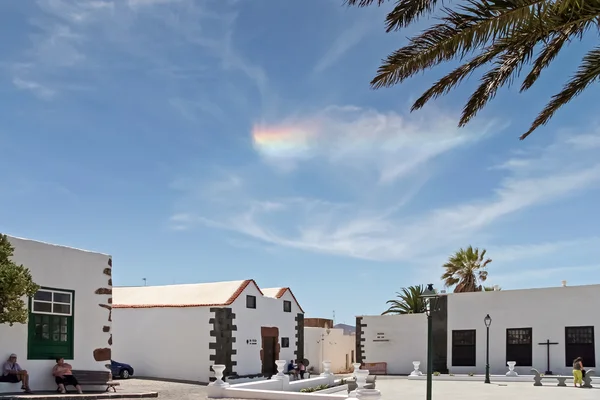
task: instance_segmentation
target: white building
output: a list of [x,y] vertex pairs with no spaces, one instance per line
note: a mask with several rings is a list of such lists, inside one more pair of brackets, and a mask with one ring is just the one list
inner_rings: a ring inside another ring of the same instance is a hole
[[[599,337],[600,316],[596,311],[600,306],[600,285],[581,286],[450,294],[440,297],[439,310],[432,315],[434,350],[434,371],[462,374],[472,373],[485,374],[486,356],[486,327],[483,320],[488,313],[492,319],[490,330],[490,374],[505,374],[507,361],[517,361],[516,371],[521,374],[530,374],[532,366],[544,374],[548,369],[555,374],[571,374],[573,358],[581,356],[587,368],[595,368],[600,359],[594,345]],[[421,361],[421,371],[426,371],[427,337],[427,320],[424,314],[357,317],[357,339],[360,362],[372,363],[379,362],[387,363],[388,374],[407,374],[412,372],[412,361]]]
[[355,353],[356,343],[354,333],[346,332],[342,329],[332,327],[334,323],[330,320],[326,326],[309,326],[311,318],[305,318],[304,337],[304,353],[305,357],[309,362],[309,369],[312,367],[315,373],[323,373],[322,362],[326,360],[331,362],[330,370],[334,373],[342,373],[352,371],[352,365],[355,361]]
[[113,307],[114,331],[113,355],[116,360],[131,364],[139,376],[208,382],[213,375],[211,368],[213,364],[227,365],[225,376],[236,375],[240,377],[262,374],[271,375],[276,373],[275,360],[303,358],[303,311],[289,288],[260,289],[253,280],[227,282],[139,287],[124,287],[114,288],[115,303]]
[[[111,358],[111,282],[112,261],[109,255],[91,252],[24,239],[9,237],[11,243],[15,249],[13,259],[17,264],[22,264],[30,270],[33,279],[41,288],[33,299],[28,299],[29,319],[27,324],[16,324],[11,327],[7,324],[0,325],[0,361],[4,362],[12,352],[17,354],[19,364],[30,373],[30,386],[35,390],[56,390],[56,385],[51,373],[56,357],[64,357],[75,369],[106,371],[105,365]],[[0,392],[19,392],[20,384],[0,383]]]

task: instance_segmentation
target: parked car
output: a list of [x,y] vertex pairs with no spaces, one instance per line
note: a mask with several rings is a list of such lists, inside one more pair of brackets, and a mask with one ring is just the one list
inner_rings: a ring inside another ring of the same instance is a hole
[[127,379],[134,375],[134,370],[132,366],[128,364],[124,363],[117,362],[113,360],[111,360],[111,370],[113,377],[119,377],[122,379]]

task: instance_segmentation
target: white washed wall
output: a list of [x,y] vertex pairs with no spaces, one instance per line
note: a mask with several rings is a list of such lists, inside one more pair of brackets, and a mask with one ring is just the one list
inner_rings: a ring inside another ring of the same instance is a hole
[[209,336],[212,326],[208,323],[211,317],[208,307],[162,307],[158,308],[118,308],[113,310],[113,359],[120,362],[131,364],[135,371],[135,376],[152,377],[167,379],[175,379],[191,381],[208,382],[213,373],[209,370],[211,363],[208,358],[210,353],[209,346]]
[[[232,346],[238,353],[232,357],[238,364],[232,368],[239,375],[257,374],[261,372],[262,363],[260,359],[261,341],[261,327],[277,327],[279,331],[279,345],[282,337],[288,337],[290,344],[289,348],[280,348],[280,354],[279,358],[287,360],[294,359],[294,353],[296,349],[296,323],[295,319],[300,310],[289,291],[280,299],[264,297],[252,283],[238,297],[231,306],[236,316],[234,322],[237,327],[235,335],[236,341]],[[246,309],[246,295],[256,296],[256,309]],[[290,313],[283,311],[283,300],[289,300],[293,305]],[[248,344],[247,340],[257,340],[255,345]]]
[[[492,374],[502,374],[506,372],[506,328],[532,328],[533,366],[542,372],[546,370],[547,357],[546,346],[537,345],[549,339],[560,344],[551,346],[551,369],[554,373],[571,374],[572,368],[565,365],[565,326],[595,326],[596,365],[600,366],[600,349],[598,345],[600,338],[600,315],[597,311],[600,307],[600,285],[564,287],[472,293],[448,294],[448,367],[452,373],[485,373],[486,331],[483,318],[489,313],[492,318],[492,324],[490,328],[490,366]],[[452,330],[476,329],[476,367],[452,367]],[[517,365],[516,372],[529,374],[530,367],[520,368]]]
[[[387,362],[387,373],[392,375],[399,374],[410,374],[413,370],[412,361],[421,361],[421,371],[426,371],[427,327],[427,318],[425,314],[404,314],[406,315],[362,316],[362,324],[368,325],[362,328],[364,341],[363,342],[364,347],[363,362],[370,363]],[[376,341],[378,334],[383,334],[384,341]]]
[[[316,373],[322,373],[322,361],[327,360],[331,361],[331,372],[338,373],[344,372],[347,368],[352,369],[352,354],[355,350],[355,335],[344,335],[343,329],[330,329],[329,335],[327,335],[327,329],[318,327],[304,327],[304,334],[305,356],[310,362],[310,366],[314,366]],[[325,335],[325,339],[321,343],[322,335]],[[348,365],[346,365],[346,356],[348,360]]]
[[[106,370],[107,361],[96,362],[93,355],[94,349],[109,348],[110,332],[103,332],[103,327],[112,325],[108,322],[109,310],[98,305],[108,303],[109,295],[99,295],[94,292],[100,288],[111,288],[108,284],[109,276],[104,274],[104,269],[109,267],[108,262],[111,256],[29,240],[8,237],[15,249],[13,260],[18,264],[22,264],[30,269],[34,281],[39,285],[52,288],[74,290],[74,360],[69,360],[75,369],[98,370]],[[51,375],[51,370],[55,363],[55,360],[27,360],[28,324],[17,324],[12,327],[4,323],[0,328],[0,361],[4,362],[12,352],[18,355],[20,365],[29,371],[32,390],[55,390],[56,386]],[[0,392],[19,391],[20,384],[12,384],[0,383]]]

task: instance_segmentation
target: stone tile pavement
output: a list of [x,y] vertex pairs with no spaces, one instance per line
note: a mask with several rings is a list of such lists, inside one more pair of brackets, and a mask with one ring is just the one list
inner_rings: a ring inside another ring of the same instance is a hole
[[[534,387],[532,382],[507,382],[487,384],[476,382],[464,382],[433,381],[432,400],[554,400],[584,400],[600,398],[600,385],[596,388],[591,389],[568,387],[545,386],[539,387]],[[426,381],[409,380],[401,377],[393,378],[387,377],[383,379],[378,378],[376,386],[382,393],[382,400],[394,400],[398,399],[415,400],[426,399]]]
[[[561,387],[552,386],[534,387],[532,382],[506,382],[487,385],[481,382],[463,382],[433,381],[433,400],[565,400],[596,400],[600,398],[600,387],[592,389],[582,389],[570,387]],[[207,400],[207,392],[205,386],[195,384],[143,379],[132,379],[128,380],[121,380],[121,386],[117,394],[153,392],[158,392],[159,400]],[[425,398],[426,390],[426,382],[411,380],[401,377],[377,377],[377,387],[382,393],[382,400],[421,400]],[[25,400],[24,396],[19,400]]]

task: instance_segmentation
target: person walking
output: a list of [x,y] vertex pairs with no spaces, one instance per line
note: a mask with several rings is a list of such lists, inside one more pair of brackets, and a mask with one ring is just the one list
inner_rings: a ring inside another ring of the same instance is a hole
[[579,383],[579,387],[583,387],[583,374],[582,372],[583,368],[582,359],[581,357],[577,357],[573,362],[574,387],[577,387],[577,383]]

